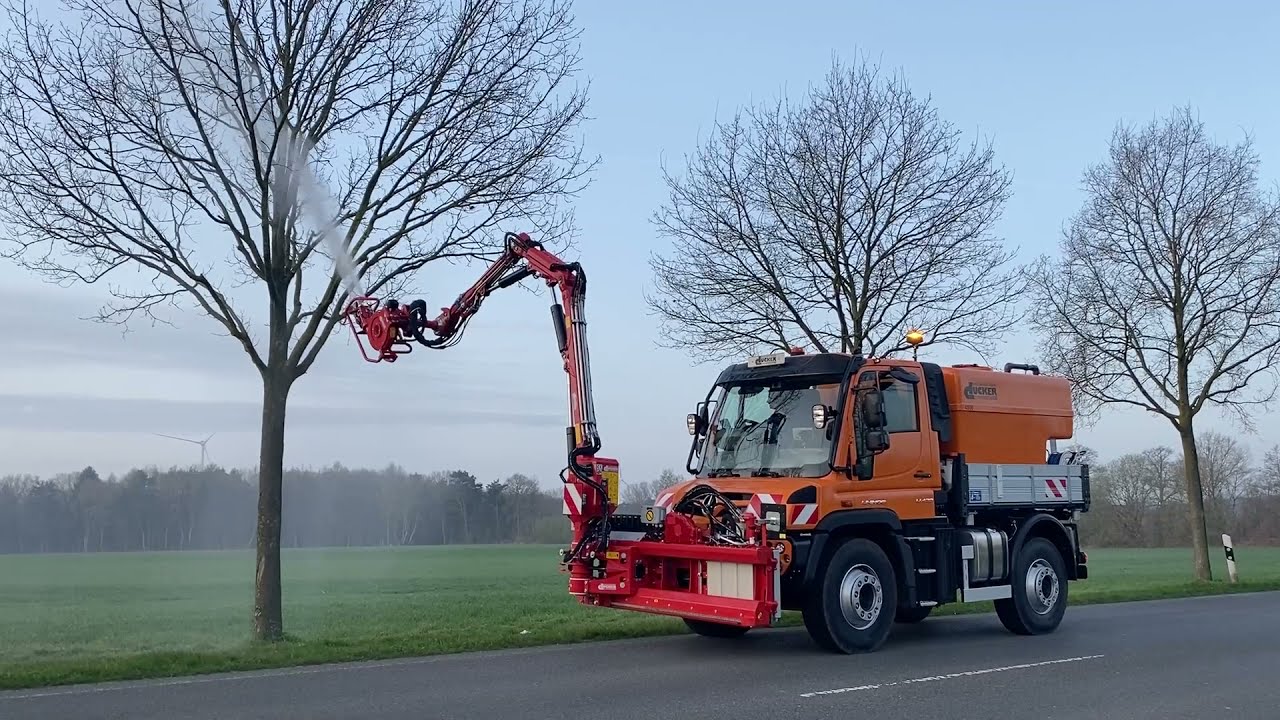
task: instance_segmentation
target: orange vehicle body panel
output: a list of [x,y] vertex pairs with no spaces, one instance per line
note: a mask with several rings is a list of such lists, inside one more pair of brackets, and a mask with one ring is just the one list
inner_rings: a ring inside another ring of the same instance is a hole
[[[898,366],[921,378],[916,398],[918,429],[891,433],[890,448],[875,457],[873,477],[864,481],[838,470],[820,477],[802,478],[793,477],[693,478],[662,490],[674,500],[699,483],[711,485],[744,508],[757,496],[770,496],[786,507],[788,531],[812,529],[824,517],[840,510],[879,509],[892,511],[900,520],[936,518],[934,492],[941,489],[941,458],[963,452],[970,463],[1039,464],[1046,462],[1046,443],[1051,439],[1070,439],[1073,431],[1073,410],[1068,382],[1060,377],[1002,372],[980,366],[941,367],[951,415],[951,439],[941,444],[934,429],[921,364],[909,360],[871,360],[858,370],[849,388],[850,400],[844,404],[835,457],[836,467],[852,466],[853,397],[858,379],[868,372],[883,372]],[[803,507],[807,503],[786,503],[793,493],[810,485],[816,489],[817,511]],[[834,406],[836,399],[829,388],[822,389],[822,401]]]
[[942,368],[952,417],[952,435],[949,442],[941,444],[942,454],[964,453],[968,462],[1006,464],[1036,464],[1046,462],[1045,445],[1049,439],[1066,440],[1073,435],[1073,412],[1070,387],[1066,378],[996,371],[983,366],[956,366]]

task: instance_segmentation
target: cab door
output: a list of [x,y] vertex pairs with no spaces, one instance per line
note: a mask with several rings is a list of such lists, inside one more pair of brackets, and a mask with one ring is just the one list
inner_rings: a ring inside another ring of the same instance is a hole
[[848,491],[841,503],[847,507],[885,507],[893,509],[901,519],[929,517],[934,515],[933,490],[940,487],[938,459],[926,437],[931,437],[926,393],[920,369],[899,366],[891,375],[888,370],[866,369],[859,376],[860,384],[876,382],[883,393],[890,447],[875,457],[873,478],[843,484]]

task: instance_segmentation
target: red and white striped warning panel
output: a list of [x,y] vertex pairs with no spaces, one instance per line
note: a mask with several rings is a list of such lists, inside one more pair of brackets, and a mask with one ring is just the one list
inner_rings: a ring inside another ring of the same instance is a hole
[[1068,482],[1066,478],[1044,478],[1044,497],[1054,499],[1064,499],[1069,497],[1069,493]]
[[672,509],[675,503],[675,495],[671,492],[660,493],[654,504],[655,507],[662,507],[669,511]]
[[563,499],[563,514],[575,518],[582,516],[582,505],[583,503],[581,493],[575,485],[571,483],[564,484]]
[[763,518],[763,513],[762,506],[766,504],[780,504],[782,500],[781,496],[768,494],[758,493],[753,495],[746,506],[743,511],[743,515],[752,514],[759,518]]
[[818,504],[814,503],[808,503],[804,504],[794,504],[789,506],[787,523],[788,527],[793,527],[811,524],[816,520]]

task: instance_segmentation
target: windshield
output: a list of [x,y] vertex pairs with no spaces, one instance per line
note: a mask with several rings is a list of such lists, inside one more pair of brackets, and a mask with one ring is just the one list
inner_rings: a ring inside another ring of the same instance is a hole
[[738,385],[721,389],[715,399],[715,414],[711,419],[699,475],[711,477],[736,476],[785,476],[818,477],[829,473],[834,422],[830,420],[823,429],[814,428],[812,407],[822,403],[839,413],[841,407],[838,381],[816,383],[811,379],[791,378],[752,385]]

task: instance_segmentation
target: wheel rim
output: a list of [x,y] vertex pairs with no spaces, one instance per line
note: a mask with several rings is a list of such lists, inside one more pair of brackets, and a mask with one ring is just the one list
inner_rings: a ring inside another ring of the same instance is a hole
[[1059,581],[1057,575],[1050,564],[1045,559],[1036,559],[1028,568],[1025,579],[1025,591],[1028,602],[1032,610],[1039,615],[1048,614],[1056,605],[1060,592]]
[[869,566],[860,564],[849,569],[842,580],[839,595],[841,611],[846,621],[857,630],[863,630],[874,624],[880,615],[883,603],[883,590],[879,578]]

